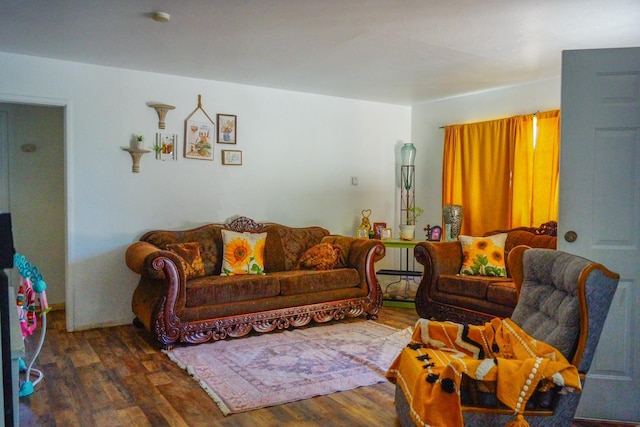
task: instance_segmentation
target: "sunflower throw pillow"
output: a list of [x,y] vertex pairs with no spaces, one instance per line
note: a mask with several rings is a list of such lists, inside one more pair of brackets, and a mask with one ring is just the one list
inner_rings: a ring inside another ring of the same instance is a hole
[[221,275],[228,276],[232,275],[255,274],[264,274],[264,250],[266,241],[267,233],[251,233],[247,232],[241,233],[228,230],[221,230],[223,241],[223,257]]
[[187,280],[194,278],[201,277],[205,275],[204,263],[201,257],[199,243],[197,242],[189,242],[185,243],[166,244],[166,249],[176,254],[180,257],[182,265],[186,275]]
[[328,243],[319,243],[309,249],[299,258],[294,267],[294,270],[330,270],[334,268],[340,259],[341,249],[339,246]]
[[504,255],[504,247],[507,236],[507,233],[503,233],[485,237],[475,237],[460,235],[459,238],[462,246],[463,258],[463,263],[460,271],[460,275],[486,276],[495,277],[507,277]]

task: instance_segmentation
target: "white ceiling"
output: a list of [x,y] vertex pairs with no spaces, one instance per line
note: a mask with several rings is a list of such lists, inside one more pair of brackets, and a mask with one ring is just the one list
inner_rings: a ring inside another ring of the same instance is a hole
[[[404,105],[559,76],[562,50],[573,49],[640,46],[640,0],[375,0],[0,0],[0,51],[177,75]],[[171,15],[170,23],[159,23],[150,19],[151,11],[163,10]]]

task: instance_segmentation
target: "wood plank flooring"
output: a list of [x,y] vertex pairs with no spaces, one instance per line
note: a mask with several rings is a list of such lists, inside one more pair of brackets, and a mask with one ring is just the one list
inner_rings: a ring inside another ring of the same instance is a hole
[[[213,401],[187,373],[180,369],[163,354],[148,333],[131,325],[70,333],[65,332],[65,311],[51,311],[48,316],[47,336],[41,353],[34,367],[44,371],[45,379],[36,386],[34,394],[20,399],[20,426],[77,426],[81,427],[102,426],[223,426],[227,427],[318,426],[399,426],[393,401],[394,386],[387,382],[367,387],[239,414],[223,416]],[[414,309],[383,307],[377,321],[398,328],[413,325],[418,317]],[[31,355],[38,338],[33,336],[27,343],[27,354]],[[581,423],[574,426],[587,427],[599,424]]]

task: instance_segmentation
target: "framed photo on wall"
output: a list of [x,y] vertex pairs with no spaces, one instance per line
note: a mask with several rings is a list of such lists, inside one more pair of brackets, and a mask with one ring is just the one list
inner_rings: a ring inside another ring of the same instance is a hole
[[184,157],[187,158],[209,160],[213,160],[213,149],[212,140],[215,136],[215,124],[193,120],[187,120],[185,124]]
[[217,127],[218,131],[217,136],[217,142],[225,144],[236,144],[237,140],[237,115],[221,114],[217,114]]
[[221,150],[222,164],[225,165],[242,165],[242,151],[238,150]]
[[178,135],[170,133],[156,133],[156,144],[154,145],[154,149],[156,153],[156,159],[163,160],[177,160],[178,140]]

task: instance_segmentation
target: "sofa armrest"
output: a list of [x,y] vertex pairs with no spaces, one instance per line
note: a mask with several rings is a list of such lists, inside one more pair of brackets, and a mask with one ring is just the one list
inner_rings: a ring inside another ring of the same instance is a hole
[[523,263],[522,259],[523,255],[526,250],[530,249],[530,247],[525,245],[518,245],[511,250],[507,259],[508,267],[516,289],[518,297],[520,296],[520,292],[524,276]]
[[329,235],[322,238],[323,243],[327,242],[339,246],[343,252],[342,257],[342,262],[345,267],[356,269],[359,274],[361,286],[367,289],[369,299],[373,303],[366,309],[370,316],[377,314],[382,304],[382,292],[376,276],[374,263],[384,258],[386,251],[385,247],[380,240],[370,239],[360,239],[348,236],[334,235]]
[[[161,304],[145,308],[148,312],[147,327],[154,331],[159,341],[166,345],[170,345],[178,339],[180,332],[178,326],[180,322],[180,317],[186,303],[186,277],[182,263],[178,255],[170,251],[163,250],[148,242],[141,241],[131,244],[125,254],[126,265],[133,271],[141,275],[141,279],[135,292],[132,306],[139,304],[144,305],[146,301],[161,301]],[[136,301],[136,295],[144,295],[141,301]]]
[[169,251],[163,250],[150,243],[142,241],[138,241],[130,245],[127,249],[125,256],[125,260],[128,267],[137,274],[155,279],[166,279],[164,269],[153,263],[160,257],[168,258],[174,265],[177,270],[179,276],[184,277],[185,275],[179,255]]
[[462,247],[459,241],[451,242],[421,242],[417,243],[414,249],[414,256],[417,261],[424,266],[422,277],[416,293],[416,309],[419,315],[424,318],[432,318],[432,313],[431,307],[432,303],[431,295],[437,291],[437,283],[438,277],[442,274],[458,274],[462,264]]
[[430,268],[430,273],[437,277],[442,274],[455,274],[459,273],[462,266],[462,247],[459,241],[451,242],[419,242],[414,249],[414,256],[419,263],[425,266],[425,271]]

